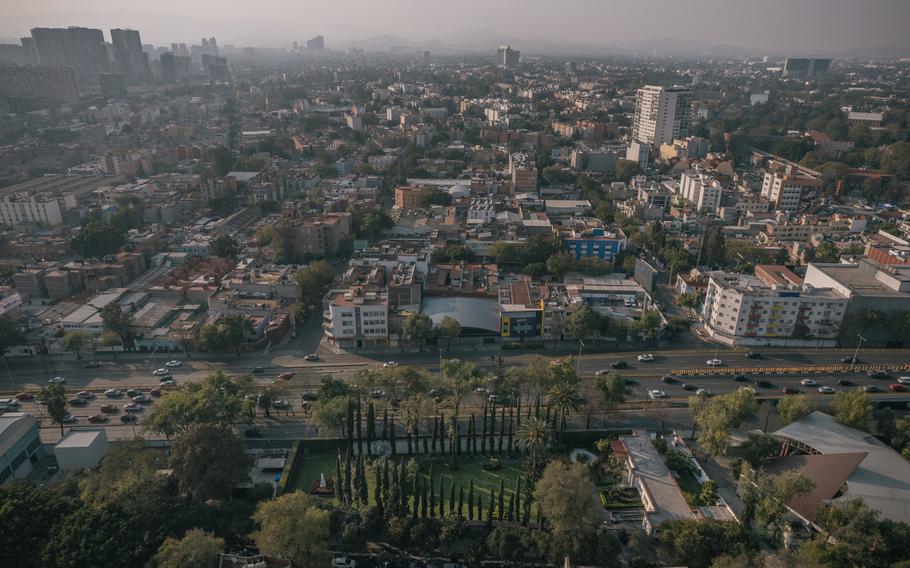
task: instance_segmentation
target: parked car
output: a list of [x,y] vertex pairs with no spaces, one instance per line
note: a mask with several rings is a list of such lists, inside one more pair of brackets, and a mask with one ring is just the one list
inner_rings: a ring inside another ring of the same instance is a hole
[[119,413],[119,409],[115,405],[111,404],[105,404],[100,407],[100,411],[107,414],[115,414]]
[[826,385],[825,385],[818,387],[818,392],[824,394],[833,394],[837,391],[834,388]]
[[723,366],[723,361],[720,359],[714,358],[707,361],[706,362],[707,365],[711,367],[719,366]]
[[84,369],[85,368],[96,368],[100,366],[100,363],[97,361],[90,361],[83,364]]
[[118,389],[114,388],[110,388],[106,390],[105,389],[104,393],[106,397],[111,398],[116,398],[121,397],[123,393]]
[[649,397],[653,400],[664,398],[668,397],[665,392],[657,389],[653,389],[648,391]]
[[611,368],[614,369],[623,369],[627,368],[627,364],[625,361],[619,360],[621,361],[616,361],[611,364]]
[[170,360],[164,365],[169,368],[174,367],[181,367],[182,365],[182,361],[178,360]]
[[907,387],[903,385],[898,383],[893,383],[895,384],[891,384],[887,387],[893,392],[907,392],[908,388]]
[[385,368],[390,367],[397,367],[399,362],[395,361],[385,361],[382,366]]
[[97,397],[96,396],[93,392],[83,390],[83,391],[78,392],[76,396],[88,400],[93,400]]
[[120,416],[120,421],[125,424],[128,423],[134,423],[138,422],[138,418],[136,415],[132,414],[125,414]]
[[654,357],[653,354],[641,354],[643,355],[638,355],[637,360],[640,362],[650,362],[654,361]]
[[602,369],[595,372],[595,376],[601,376],[609,374],[613,370],[609,369]]
[[866,385],[862,387],[865,393],[878,393],[883,392],[882,388],[876,385]]
[[152,370],[152,374],[155,376],[162,376],[170,374],[169,370],[165,368],[160,368],[153,371]]
[[21,402],[26,402],[31,401],[35,399],[35,394],[28,392],[22,392],[15,395],[16,399]]
[[624,377],[626,378],[623,378],[623,384],[626,386],[633,386],[638,385],[638,382],[634,379],[628,377]]
[[66,379],[64,377],[60,376],[56,376],[48,380],[48,384],[64,384],[66,383]]
[[799,388],[793,387],[784,387],[782,391],[784,395],[794,394],[798,394],[801,392]]
[[318,355],[314,353],[310,353],[304,357],[305,360],[310,362],[314,362],[319,360],[319,359]]
[[104,423],[108,421],[108,417],[103,414],[96,414],[88,417],[88,421],[93,424]]
[[815,387],[819,385],[817,383],[814,379],[805,378],[800,381],[801,386],[811,387]]

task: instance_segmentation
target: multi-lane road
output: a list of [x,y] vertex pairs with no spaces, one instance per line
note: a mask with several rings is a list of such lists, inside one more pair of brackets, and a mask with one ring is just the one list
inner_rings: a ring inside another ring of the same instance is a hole
[[[847,370],[836,373],[818,372],[790,372],[785,374],[771,371],[775,369],[796,369],[813,366],[843,366],[840,359],[853,354],[840,350],[764,350],[761,360],[748,359],[744,352],[731,350],[694,349],[653,351],[654,361],[637,362],[637,352],[583,354],[579,359],[572,357],[582,377],[591,378],[600,370],[613,370],[611,364],[623,360],[628,366],[615,372],[636,382],[630,388],[630,399],[647,399],[649,389],[658,389],[666,393],[669,399],[683,400],[693,393],[683,390],[681,383],[687,383],[714,393],[730,392],[747,383],[733,381],[732,369],[763,367],[769,371],[748,373],[748,378],[760,397],[779,397],[784,387],[800,388],[803,393],[825,400],[833,395],[819,393],[816,387],[804,387],[799,384],[802,378],[812,378],[819,384],[841,389],[875,385],[885,390],[875,398],[910,399],[910,393],[889,393],[888,388],[896,379],[869,378],[864,370]],[[289,370],[295,373],[287,397],[294,409],[273,421],[269,431],[277,427],[282,437],[312,434],[311,427],[306,424],[304,410],[299,405],[301,391],[312,389],[322,375],[329,374],[343,378],[352,376],[357,370],[381,364],[383,360],[393,359],[402,365],[410,365],[434,371],[439,367],[439,352],[412,353],[367,357],[351,354],[335,354],[321,350],[320,362],[306,362],[299,350],[287,349],[270,355],[205,357],[195,354],[191,357],[181,356],[182,366],[171,370],[178,384],[202,380],[213,371],[220,370],[228,374],[250,373],[252,367],[266,367],[262,373],[252,374],[255,380],[264,384],[272,382],[281,371]],[[169,356],[122,355],[117,358],[102,360],[97,368],[84,368],[78,360],[56,361],[54,371],[34,362],[13,366],[7,378],[0,372],[0,397],[25,391],[37,391],[52,376],[65,376],[67,390],[74,393],[84,389],[96,393],[97,398],[85,406],[70,409],[80,425],[86,425],[88,416],[100,413],[100,405],[109,403],[122,407],[129,399],[107,400],[103,394],[106,388],[135,388],[147,393],[159,383],[151,371],[164,365]],[[875,366],[905,365],[910,359],[910,350],[868,350],[860,354],[861,362]],[[716,356],[725,363],[717,372],[728,374],[684,376],[674,383],[665,383],[661,377],[681,369],[704,369],[708,360]],[[499,363],[492,352],[467,351],[450,354],[476,362],[481,367],[492,370]],[[502,352],[502,364],[506,367],[527,364],[540,355],[516,352]],[[133,425],[121,425],[117,414],[111,416],[109,427],[123,436],[133,435]],[[21,409],[43,415],[40,405],[25,402]],[[761,380],[771,381],[775,388],[759,388],[754,383]],[[857,387],[844,387],[837,384],[839,380],[851,380]],[[154,400],[138,415],[148,415],[154,409]]]

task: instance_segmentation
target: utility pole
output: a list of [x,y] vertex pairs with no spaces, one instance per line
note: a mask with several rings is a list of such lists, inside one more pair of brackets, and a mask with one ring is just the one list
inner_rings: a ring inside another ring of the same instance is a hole
[[580,363],[582,354],[582,350],[584,346],[583,340],[579,339],[579,353],[578,358],[576,364],[576,374],[579,374],[580,370]]
[[854,354],[851,360],[850,370],[852,370],[855,366],[860,348],[862,343],[866,341],[864,337],[859,333],[857,336],[859,340]]

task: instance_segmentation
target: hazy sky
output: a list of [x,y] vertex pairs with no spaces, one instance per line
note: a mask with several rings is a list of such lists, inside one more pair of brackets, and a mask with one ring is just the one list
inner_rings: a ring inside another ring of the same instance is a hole
[[126,27],[140,30],[144,42],[165,45],[173,41],[198,42],[199,37],[215,35],[222,44],[283,46],[322,33],[329,48],[335,42],[388,34],[415,40],[438,39],[454,43],[482,32],[494,32],[508,38],[595,44],[660,39],[734,45],[784,53],[835,52],[858,48],[889,46],[910,49],[910,0],[465,0],[243,0],[146,0],[0,0],[0,38],[26,35],[31,27],[78,25],[103,28]]

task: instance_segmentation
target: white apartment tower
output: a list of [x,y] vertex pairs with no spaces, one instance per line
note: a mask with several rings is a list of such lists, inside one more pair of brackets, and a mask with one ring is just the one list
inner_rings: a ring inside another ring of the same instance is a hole
[[647,85],[637,91],[635,114],[633,124],[633,140],[651,145],[671,144],[674,139],[687,137],[691,115],[690,105],[692,98],[692,90],[685,87],[667,87]]

